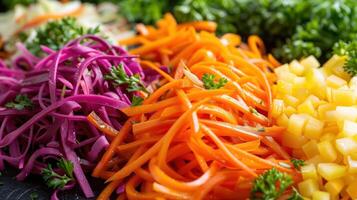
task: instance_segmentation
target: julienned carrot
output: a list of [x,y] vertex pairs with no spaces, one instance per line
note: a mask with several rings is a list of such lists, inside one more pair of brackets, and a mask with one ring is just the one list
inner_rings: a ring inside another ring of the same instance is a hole
[[[246,200],[253,179],[268,169],[273,167],[284,172],[296,175],[293,166],[285,168],[278,163],[290,164],[289,156],[274,138],[279,138],[285,129],[280,127],[270,127],[271,123],[270,115],[272,94],[270,84],[275,81],[270,69],[278,64],[274,58],[265,54],[264,44],[259,37],[253,36],[248,39],[248,45],[241,43],[241,38],[234,34],[226,34],[220,38],[211,33],[215,28],[215,24],[208,22],[195,22],[179,25],[169,13],[157,23],[157,28],[141,25],[137,27],[140,35],[122,42],[126,44],[135,44],[131,51],[141,57],[140,65],[144,68],[151,68],[163,77],[159,81],[160,87],[146,98],[141,105],[120,109],[130,118],[119,133],[111,134],[111,129],[100,128],[101,120],[92,115],[88,118],[96,127],[112,137],[112,142],[93,172],[94,176],[107,178],[108,185],[101,195],[106,198],[118,182],[125,183],[125,191],[117,198],[140,199],[225,199],[235,197]],[[159,68],[167,63],[170,67],[171,75]]]

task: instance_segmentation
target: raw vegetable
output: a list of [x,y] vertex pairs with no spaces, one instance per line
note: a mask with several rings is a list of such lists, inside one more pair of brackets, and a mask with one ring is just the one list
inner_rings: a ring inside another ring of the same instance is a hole
[[215,75],[211,74],[209,74],[205,73],[204,75],[203,73],[202,80],[203,83],[205,88],[208,89],[218,89],[222,87],[228,82],[227,79],[223,78],[221,78],[217,81],[215,81]]
[[[73,164],[73,173],[75,178],[69,175],[72,167],[61,161],[59,167],[65,170],[68,177],[63,178],[51,178],[47,176],[46,181],[53,188],[62,188],[61,191],[72,188],[78,183],[86,197],[94,197],[93,192],[85,176],[85,172],[92,170],[96,163],[115,135],[103,135],[99,132],[87,121],[86,117],[90,112],[95,111],[103,119],[103,123],[107,123],[117,129],[121,128],[126,118],[118,109],[130,106],[130,99],[137,95],[136,91],[129,90],[127,85],[115,86],[104,78],[111,70],[113,66],[122,66],[128,77],[134,76],[138,79],[145,78],[142,70],[134,56],[129,56],[126,51],[119,47],[111,45],[103,39],[93,35],[84,35],[66,44],[57,51],[46,46],[42,46],[41,58],[36,57],[27,50],[22,43],[17,45],[22,54],[15,58],[12,67],[8,68],[4,65],[0,65],[0,167],[3,171],[5,162],[16,168],[20,169],[20,173],[16,176],[17,180],[23,180],[31,173],[39,174],[46,168],[47,164],[59,159],[64,158]],[[45,174],[53,175],[50,167]],[[137,80],[137,84],[143,87],[143,83]],[[57,189],[52,198],[56,198]]]
[[[207,25],[213,27],[211,23],[202,22],[191,24],[177,24],[172,15],[168,14],[157,23],[157,28],[146,26],[138,27],[143,34],[119,42],[123,44],[129,44],[131,48],[130,53],[139,55],[142,59],[140,63],[144,70],[152,69],[164,78],[159,80],[160,87],[145,99],[141,105],[121,109],[129,118],[120,130],[103,123],[93,111],[87,118],[96,127],[104,133],[115,137],[92,173],[93,176],[106,179],[108,184],[97,199],[108,199],[115,190],[119,190],[118,199],[126,198],[133,199],[139,197],[147,199],[157,198],[180,199],[205,199],[209,198],[222,199],[232,198],[245,199],[249,196],[252,181],[259,175],[273,167],[280,171],[290,174],[299,180],[298,172],[290,165],[290,157],[276,141],[285,128],[270,126],[271,95],[270,86],[276,79],[268,68],[277,66],[273,58],[264,53],[264,45],[259,37],[253,36],[248,39],[248,44],[242,44],[238,35],[230,34],[219,37],[201,29],[208,30]],[[215,88],[204,88],[204,73],[210,82]],[[217,87],[214,79],[226,80],[224,87]],[[170,66],[171,73],[167,73],[160,69],[161,64]],[[250,107],[256,109],[256,115],[249,111]],[[287,164],[282,167],[282,162]]]
[[277,92],[275,98],[273,105],[273,110],[276,110],[274,117],[278,125],[287,127],[287,132],[282,135],[282,145],[290,148],[292,155],[296,158],[305,160],[305,165],[299,167],[303,178],[302,182],[298,183],[298,189],[300,193],[304,198],[318,199],[353,199],[357,198],[356,192],[357,168],[357,159],[356,155],[357,143],[356,139],[357,133],[357,77],[352,77],[343,70],[347,65],[349,57],[347,52],[353,52],[348,45],[349,44],[342,44],[334,50],[344,56],[333,55],[321,68],[318,61],[312,56],[299,61],[293,61],[289,64],[283,65],[274,69],[278,77],[277,84],[273,90]]
[[[30,52],[37,56],[42,56],[43,52],[40,46],[45,46],[53,50],[57,51],[67,43],[72,40],[80,36],[88,34],[99,34],[99,27],[93,28],[95,29],[89,28],[85,28],[77,23],[76,19],[72,17],[67,17],[62,19],[49,22],[42,27],[38,28],[34,38],[30,38],[30,40],[25,43]],[[26,41],[28,37],[24,36],[22,41]]]
[[300,170],[301,167],[305,165],[304,160],[294,158],[292,159],[291,160],[292,165],[293,163],[294,168]]
[[347,60],[344,66],[344,70],[352,76],[353,76],[357,75],[357,41],[353,41],[348,43],[342,42],[337,43],[334,48],[334,53],[340,56],[346,56],[347,58]]
[[73,165],[70,160],[68,161],[62,158],[58,162],[57,167],[62,170],[64,171],[64,175],[60,175],[54,171],[50,163],[48,166],[42,170],[41,174],[43,175],[43,178],[49,188],[56,189],[62,189],[69,182],[74,180],[73,173]]
[[251,200],[273,200],[278,199],[293,182],[292,178],[288,175],[280,172],[274,168],[267,171],[254,180],[251,192],[250,197]]

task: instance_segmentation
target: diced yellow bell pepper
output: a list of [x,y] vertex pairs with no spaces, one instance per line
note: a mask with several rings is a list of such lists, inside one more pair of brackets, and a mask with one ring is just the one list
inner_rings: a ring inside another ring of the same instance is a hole
[[329,181],[332,180],[339,178],[340,178],[346,175],[347,167],[345,166],[334,163],[319,163],[317,169],[319,174],[325,179]]
[[284,101],[280,99],[274,99],[273,102],[272,110],[271,113],[272,117],[276,118],[280,116],[284,111],[285,107],[284,106]]
[[310,198],[313,194],[314,192],[319,190],[319,186],[317,180],[313,179],[308,179],[303,181],[298,184],[298,189],[302,196]]
[[338,105],[344,105],[348,106],[353,105],[356,103],[356,96],[353,90],[345,90],[339,89],[337,90],[332,90],[332,98],[333,102],[334,102]]
[[347,120],[346,119],[343,123],[342,131],[341,136],[348,137],[352,137],[356,135],[357,135],[357,123]]
[[305,71],[305,67],[298,62],[297,60],[293,60],[289,65],[290,72],[294,73],[294,74],[299,76],[303,75],[304,71]]
[[313,55],[309,56],[301,60],[300,63],[302,65],[306,68],[318,68],[320,65],[319,61],[313,56],[311,56]]
[[318,110],[318,117],[321,119],[325,119],[325,115],[327,111],[331,111],[335,110],[336,107],[335,104],[330,103],[326,104],[325,104],[318,106],[317,112]]
[[282,137],[282,144],[288,147],[296,149],[301,148],[301,146],[305,144],[307,140],[304,136],[300,135],[292,134],[288,132],[285,132]]
[[285,114],[290,117],[292,115],[297,113],[297,111],[294,107],[290,106],[287,106],[285,109]]
[[281,115],[277,118],[276,123],[277,121],[277,125],[284,127],[287,127],[289,122],[289,119],[285,113]]
[[326,80],[327,86],[331,87],[336,89],[341,87],[345,85],[347,85],[347,81],[337,76],[333,75],[329,76]]
[[317,180],[318,178],[317,172],[314,164],[307,164],[303,166],[301,166],[300,170],[303,178],[304,180],[308,179],[312,179]]
[[306,115],[298,114],[294,114],[290,116],[288,125],[287,130],[290,133],[296,135],[302,135],[302,133],[304,129],[305,125],[307,121],[307,117]]
[[347,156],[348,172],[352,174],[356,174],[357,172],[357,160],[353,159],[351,156]]
[[317,145],[319,152],[319,153],[324,161],[328,162],[332,162],[336,160],[337,158],[337,153],[334,147],[330,141],[324,141],[317,144]]
[[304,136],[310,139],[318,139],[322,133],[324,125],[324,122],[321,121],[315,118],[311,117],[312,118],[309,118],[306,124],[303,132]]
[[316,114],[315,108],[314,107],[311,101],[305,100],[304,102],[297,107],[297,112],[301,114],[305,113],[306,114],[313,116],[317,115]]
[[312,196],[312,200],[330,200],[330,194],[326,192],[320,191],[315,191]]
[[349,120],[353,122],[357,121],[357,108],[349,106],[337,106],[336,109],[338,119],[342,121],[343,120]]
[[341,179],[337,179],[329,181],[325,184],[324,188],[325,186],[326,191],[328,191],[331,195],[332,196],[337,196],[342,190],[344,186],[344,181]]
[[357,152],[357,142],[350,138],[341,138],[336,140],[336,147],[339,152],[344,155],[348,155],[353,152]]
[[357,182],[353,182],[355,183],[351,183],[347,188],[346,191],[351,198],[353,199],[357,199]]
[[318,147],[317,149],[317,144],[316,140],[311,140],[309,141],[305,144],[302,146],[302,149],[307,158],[312,158],[317,155],[319,154]]
[[285,95],[285,97],[283,99],[285,104],[289,106],[297,107],[299,103],[299,99],[291,95]]

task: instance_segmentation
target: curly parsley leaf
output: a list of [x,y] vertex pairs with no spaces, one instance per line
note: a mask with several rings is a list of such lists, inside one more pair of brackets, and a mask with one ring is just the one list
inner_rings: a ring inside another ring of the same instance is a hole
[[344,70],[352,76],[353,76],[357,75],[357,41],[353,41],[348,43],[340,41],[341,42],[336,43],[333,49],[333,53],[336,54],[340,56],[347,56],[347,60],[344,66]]
[[6,103],[5,106],[5,107],[20,110],[22,110],[26,108],[31,108],[33,107],[33,103],[32,102],[28,97],[27,95],[23,95],[19,94],[20,95],[17,95],[14,101]]
[[218,89],[222,87],[228,82],[227,79],[223,78],[221,78],[217,81],[215,81],[215,75],[206,73],[202,76],[202,82],[204,83],[204,87],[207,89]]
[[135,106],[142,105],[142,103],[144,99],[142,97],[134,95],[132,98],[132,99],[131,103],[132,102],[131,106]]
[[45,25],[36,30],[36,37],[32,40],[26,42],[27,48],[34,54],[40,57],[42,52],[41,48],[41,44],[42,45],[46,46],[54,50],[58,50],[64,46],[65,44],[74,39],[83,35],[90,34],[99,34],[99,27],[93,28],[85,28],[79,25],[76,19],[72,17],[67,17],[60,20],[52,21],[49,22]]
[[110,81],[112,82],[114,86],[118,86],[125,85],[128,92],[141,91],[148,93],[148,92],[143,84],[141,83],[140,76],[137,74],[130,76],[126,73],[124,69],[123,64],[119,64],[119,65],[115,67],[115,66],[112,67],[110,73],[105,75],[105,79]]
[[294,168],[300,170],[301,166],[304,166],[305,164],[304,160],[296,159],[297,158],[292,158],[291,161],[292,165],[293,163]]
[[56,189],[60,189],[64,187],[67,183],[74,180],[73,175],[73,163],[70,161],[66,160],[62,158],[62,159],[58,161],[57,166],[64,171],[64,175],[61,175],[55,172],[50,164],[45,168],[43,169],[41,173],[46,184],[49,188]]
[[294,188],[293,189],[292,195],[286,200],[303,200],[303,198],[298,191]]
[[250,195],[250,199],[255,200],[274,200],[281,196],[283,193],[293,182],[292,178],[288,175],[284,173],[278,171],[278,170],[274,168],[267,171],[254,180],[252,189]]

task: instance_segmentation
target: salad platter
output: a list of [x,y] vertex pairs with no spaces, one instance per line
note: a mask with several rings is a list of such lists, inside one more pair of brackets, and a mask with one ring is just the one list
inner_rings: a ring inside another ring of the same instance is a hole
[[3,0],[0,6],[0,199],[38,199],[65,200],[98,199],[137,200],[205,199],[220,200],[238,199],[247,200],[357,200],[357,2],[353,0],[320,0],[310,1],[288,0],[212,0],[180,0],[170,1],[148,0],[90,0],[76,1],[34,0]]

